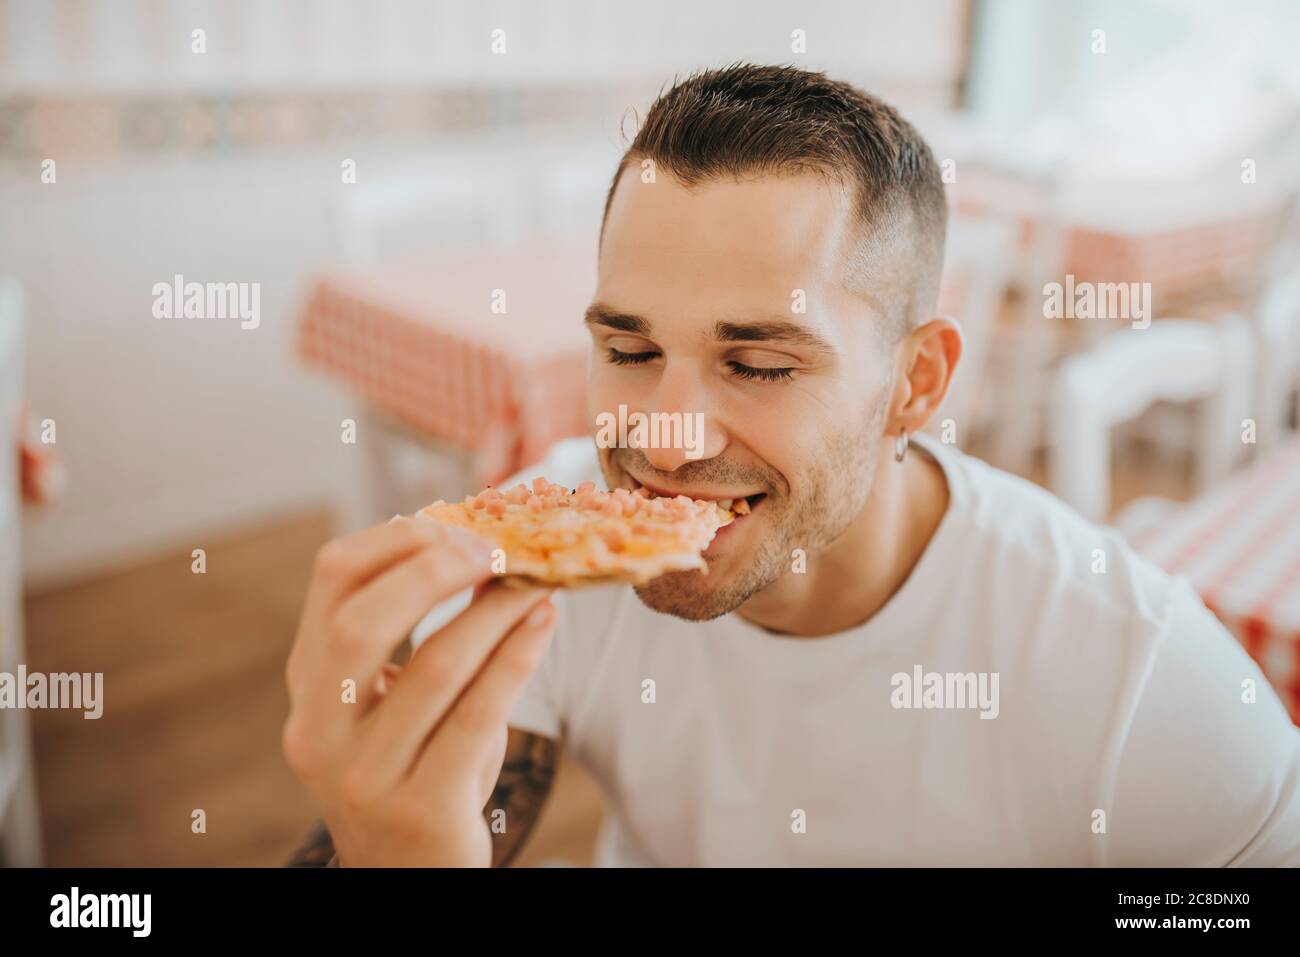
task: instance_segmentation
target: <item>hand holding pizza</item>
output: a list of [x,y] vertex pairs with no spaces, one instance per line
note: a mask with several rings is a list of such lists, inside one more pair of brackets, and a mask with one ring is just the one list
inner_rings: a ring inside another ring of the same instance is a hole
[[[491,838],[483,812],[501,769],[507,736],[506,718],[553,636],[555,611],[543,589],[510,589],[492,581],[492,545],[475,534],[417,515],[332,541],[320,551],[286,674],[292,707],[282,737],[286,757],[319,802],[343,866],[412,866],[491,865]],[[399,673],[388,665],[394,651],[432,607],[470,586],[479,586],[469,607],[421,645]]]

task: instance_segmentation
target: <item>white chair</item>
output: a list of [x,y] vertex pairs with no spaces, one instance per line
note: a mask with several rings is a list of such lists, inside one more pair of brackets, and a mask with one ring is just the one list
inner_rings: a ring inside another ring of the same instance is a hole
[[1252,328],[1256,345],[1256,397],[1257,446],[1261,452],[1279,442],[1287,430],[1291,417],[1300,427],[1300,271],[1282,277],[1271,283],[1265,291]]
[[[22,401],[22,294],[17,282],[0,276],[0,671],[15,675],[24,658],[21,575],[19,539],[21,495],[19,486],[18,431]],[[40,866],[42,862],[42,838],[27,710],[0,708],[0,863],[23,866]]]
[[1144,329],[1121,330],[1101,339],[1092,349],[1069,358],[1059,367],[1048,402],[1049,483],[1056,494],[1090,520],[1104,520],[1110,507],[1111,428],[1133,419],[1157,402],[1197,403],[1194,433],[1195,483],[1200,489],[1222,478],[1243,455],[1242,420],[1249,417],[1251,401],[1251,333],[1245,321],[1234,315],[1213,323],[1163,318]]

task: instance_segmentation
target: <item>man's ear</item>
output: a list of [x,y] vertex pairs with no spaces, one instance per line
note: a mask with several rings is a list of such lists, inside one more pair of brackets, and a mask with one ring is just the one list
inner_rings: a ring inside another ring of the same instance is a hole
[[938,317],[910,332],[899,346],[894,389],[888,433],[896,436],[903,428],[910,434],[919,433],[942,404],[963,351],[962,333],[958,324],[950,318]]

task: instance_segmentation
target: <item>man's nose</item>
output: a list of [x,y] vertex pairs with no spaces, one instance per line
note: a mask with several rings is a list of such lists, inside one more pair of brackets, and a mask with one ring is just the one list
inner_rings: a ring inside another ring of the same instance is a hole
[[[649,447],[641,449],[648,464],[659,472],[673,472],[688,462],[698,460],[698,458],[691,458],[686,454],[688,450],[670,447],[664,447]],[[703,458],[709,456],[699,456]]]
[[[716,457],[726,448],[727,438],[720,418],[710,406],[706,390],[697,370],[687,363],[669,363],[659,380],[652,400],[655,404],[644,410],[651,418],[649,446],[641,449],[648,463],[658,471],[673,472],[688,462]],[[656,428],[653,413],[659,413]]]

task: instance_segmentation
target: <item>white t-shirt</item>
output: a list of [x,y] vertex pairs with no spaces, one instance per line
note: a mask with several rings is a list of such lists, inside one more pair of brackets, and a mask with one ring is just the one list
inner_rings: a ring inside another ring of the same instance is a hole
[[[919,435],[914,448],[937,459],[947,478],[951,503],[933,539],[901,589],[866,624],[814,639],[777,637],[732,615],[699,624],[649,611],[628,587],[558,592],[558,633],[509,724],[555,738],[598,779],[609,804],[597,862],[607,865],[944,865],[1191,866],[1300,864],[1300,736],[1259,670],[1189,588],[1134,553],[1114,530],[1089,524],[1041,489]],[[603,485],[590,441],[563,442],[530,473],[573,485],[587,477]],[[1258,688],[1254,704],[1242,701],[1246,678]]]

